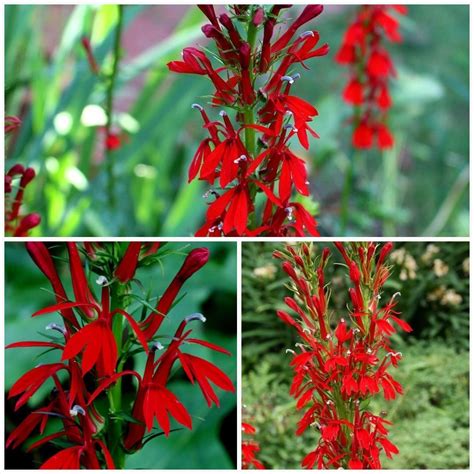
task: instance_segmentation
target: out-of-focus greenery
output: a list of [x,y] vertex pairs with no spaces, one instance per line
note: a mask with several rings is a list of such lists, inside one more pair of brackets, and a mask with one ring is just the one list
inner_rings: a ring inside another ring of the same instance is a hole
[[[468,243],[397,243],[391,255],[392,275],[386,285],[382,298],[386,299],[394,292],[401,291],[398,308],[415,330],[407,335],[394,337],[394,347],[403,353],[402,363],[392,374],[404,385],[405,394],[389,403],[382,396],[375,398],[371,405],[375,413],[386,411],[393,424],[390,437],[400,450],[400,454],[383,462],[383,468],[412,469],[466,469],[469,465],[469,321],[468,302],[469,260]],[[271,256],[279,243],[243,243],[243,373],[242,388],[244,408],[243,417],[258,429],[254,437],[260,444],[259,459],[269,468],[298,468],[303,457],[315,446],[319,436],[318,432],[307,432],[301,438],[295,435],[296,425],[301,415],[295,410],[295,402],[288,393],[292,378],[292,372],[289,366],[291,356],[285,352],[296,343],[293,331],[276,318],[276,310],[284,307],[283,298],[290,293],[284,286],[286,279],[278,264]],[[333,244],[321,244],[317,246],[317,251],[328,245],[333,252],[327,269],[327,280],[332,282],[331,306],[335,319],[343,317],[347,300],[347,280],[343,266],[331,264],[342,261]]]
[[[22,116],[23,124],[18,134],[7,143],[8,163],[21,162],[35,167],[39,177],[28,187],[26,201],[28,210],[39,211],[43,217],[42,225],[34,231],[35,235],[192,235],[202,221],[206,207],[203,198],[204,186],[196,182],[187,185],[187,169],[198,144],[204,136],[199,114],[191,112],[190,105],[195,102],[207,103],[211,88],[206,78],[169,74],[165,65],[167,61],[179,58],[180,49],[201,39],[200,27],[206,19],[195,6],[190,7],[174,31],[162,42],[153,44],[132,59],[128,55],[125,41],[117,86],[117,102],[129,104],[114,120],[128,133],[128,140],[113,155],[116,179],[115,192],[121,203],[113,210],[108,206],[105,195],[106,180],[103,171],[100,126],[106,91],[97,77],[91,74],[80,44],[82,35],[90,36],[98,62],[106,73],[110,68],[110,54],[117,15],[115,5],[79,5],[72,10],[55,47],[47,50],[44,45],[51,19],[51,6],[31,5],[7,5],[5,9],[5,109],[8,114]],[[293,88],[294,92],[317,106],[319,113],[314,125],[321,138],[312,140],[309,153],[295,145],[295,151],[307,160],[315,206],[320,212],[320,231],[326,235],[339,234],[339,198],[346,170],[354,160],[356,177],[351,195],[350,223],[345,231],[347,235],[468,235],[468,123],[469,101],[468,72],[469,7],[450,5],[410,5],[408,17],[401,18],[403,43],[388,45],[398,70],[398,77],[393,82],[394,107],[390,112],[390,124],[396,134],[397,146],[382,156],[378,151],[353,153],[350,146],[350,107],[343,103],[341,95],[348,72],[334,62],[334,57],[355,7],[331,6],[311,24],[332,47],[328,56],[311,61],[309,72],[302,70],[302,77]],[[154,9],[174,8],[170,6],[129,5],[125,7],[124,32]],[[287,13],[294,18],[299,5]]]
[[[181,265],[185,255],[193,248],[205,246],[210,250],[210,261],[186,282],[181,293],[184,297],[174,306],[163,323],[159,335],[165,336],[172,335],[184,317],[195,312],[202,312],[207,318],[206,324],[193,326],[193,335],[221,346],[230,351],[232,356],[228,357],[197,345],[192,352],[216,364],[236,383],[236,245],[231,243],[203,243],[195,242],[189,245],[185,243],[169,243],[163,248],[168,250],[158,264],[138,269],[136,277],[141,283],[133,287],[134,293],[148,296],[151,305],[161,295]],[[197,386],[187,383],[179,371],[170,382],[169,387],[180,399],[193,417],[193,430],[180,429],[170,434],[170,438],[159,437],[149,443],[141,450],[127,458],[126,468],[229,469],[235,467],[236,423],[236,394],[220,392],[221,408],[208,408]],[[37,333],[44,332],[44,327],[51,321],[59,322],[59,316],[31,318],[32,313],[55,302],[49,283],[32,261],[22,244],[8,243],[5,252],[5,343],[23,340],[38,340],[45,339]],[[58,355],[49,353],[39,357],[43,350],[33,349],[13,349],[5,351],[5,387],[7,391],[21,375],[39,363],[55,362]],[[7,402],[5,419],[7,435],[35,407],[41,406],[52,387],[48,382],[31,399],[28,405],[15,414],[11,400]],[[37,467],[40,460],[44,460],[45,447],[28,454],[10,449],[6,451],[6,467],[25,468]],[[64,255],[64,245],[59,243],[56,251],[57,265],[68,294],[72,294],[69,273],[66,263],[59,263]],[[145,362],[143,355],[137,355],[134,362],[137,370],[141,371]],[[53,432],[57,426],[53,418],[45,434]],[[141,310],[138,304],[130,307],[137,318]],[[126,399],[132,404],[132,386]],[[30,441],[36,441],[41,436],[32,436]],[[51,456],[55,451],[48,451]]]

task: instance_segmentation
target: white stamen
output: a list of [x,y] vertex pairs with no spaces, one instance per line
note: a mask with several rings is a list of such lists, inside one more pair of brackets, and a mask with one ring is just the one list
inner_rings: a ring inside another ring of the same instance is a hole
[[349,350],[347,350],[346,355],[349,355],[347,356],[351,355],[351,351]]
[[296,355],[295,351],[289,348],[287,348],[285,352],[286,353],[290,353],[294,355],[295,353]]
[[282,76],[281,79],[282,82],[288,82],[289,84],[293,84],[294,82],[294,78],[292,76],[284,75],[286,76]]
[[85,410],[79,405],[74,405],[70,411],[71,412],[69,412],[71,416],[76,416],[79,414],[85,416],[86,414]]
[[331,339],[331,334],[327,334],[326,338],[327,340]]
[[108,281],[106,277],[102,275],[96,279],[96,284],[98,284],[100,286],[106,286],[108,283]]
[[401,352],[395,352],[397,353],[391,352],[387,353],[388,356],[393,356],[395,357],[400,356],[401,358],[402,354]]
[[154,343],[153,342],[152,347],[158,350],[163,350],[164,348],[164,346],[158,341]]
[[298,129],[291,124],[286,124],[283,128],[287,130],[290,130],[296,133],[297,131],[298,133]]
[[398,296],[401,296],[401,292],[397,292],[391,297],[394,298]]
[[234,160],[232,161],[236,164],[238,164],[242,161],[246,161],[247,159],[246,155],[241,155],[241,156]]
[[300,34],[300,38],[303,39],[311,36],[312,38],[314,35],[313,31],[306,31]]
[[205,110],[204,109],[200,104],[194,103],[193,103],[191,107],[194,109],[201,111]]
[[66,331],[64,327],[55,323],[50,323],[44,328],[47,330],[55,330],[61,332],[63,335],[66,334]]
[[340,320],[341,323],[344,323],[345,321],[344,317],[343,319],[342,317]]
[[287,217],[290,222],[293,221],[293,207],[288,207],[284,209],[287,215]]
[[219,112],[219,115],[222,117],[228,116],[227,115],[226,111],[223,110]]
[[206,321],[206,319],[203,314],[199,313],[193,313],[185,318],[185,322],[188,323],[195,320],[199,320],[203,323],[207,322]]
[[371,354],[373,352],[371,348],[368,348],[367,351],[368,354]]
[[296,73],[292,76],[293,80],[297,80],[298,79],[301,77],[300,73]]

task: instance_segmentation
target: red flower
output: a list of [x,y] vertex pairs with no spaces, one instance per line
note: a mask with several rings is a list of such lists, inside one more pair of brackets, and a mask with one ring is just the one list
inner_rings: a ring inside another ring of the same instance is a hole
[[84,449],[82,446],[74,446],[67,448],[60,451],[54,455],[44,463],[41,465],[40,469],[74,469],[79,470],[81,465],[80,460],[82,453]]
[[343,97],[346,102],[356,105],[361,105],[364,101],[364,89],[363,85],[356,79],[352,79],[347,85],[343,93]]
[[108,132],[106,136],[105,145],[107,150],[112,151],[116,150],[116,149],[120,148],[122,143],[119,135],[111,132]]
[[179,358],[182,364],[183,368],[191,382],[197,381],[206,400],[208,406],[212,406],[212,402],[219,406],[219,400],[209,382],[210,381],[223,390],[228,391],[235,391],[232,383],[228,376],[214,365],[204,359],[188,354],[180,353]]
[[[243,439],[241,447],[242,449],[242,469],[250,469],[253,465],[253,468],[258,469],[265,469],[264,465],[256,458],[257,453],[260,451],[260,447],[257,441],[250,439]],[[254,427],[248,423],[242,422],[242,430],[243,434],[248,435],[253,435],[257,433]]]
[[355,148],[366,149],[371,148],[373,141],[373,130],[368,124],[364,122],[360,122],[358,126],[355,129],[353,135],[353,145]]
[[[21,164],[16,164],[10,168],[6,175],[4,180],[5,202],[5,234],[20,237],[27,236],[29,231],[40,224],[41,220],[40,214],[32,213],[25,216],[21,215],[21,208],[23,204],[24,194],[26,188],[35,177],[35,172],[33,168],[24,168]],[[6,125],[6,129],[11,130],[10,126]],[[17,193],[12,197],[15,188]],[[20,178],[16,186],[17,179]]]
[[277,316],[287,324],[295,328],[302,343],[296,345],[300,350],[293,358],[290,364],[295,372],[289,393],[297,400],[296,410],[307,408],[298,424],[297,435],[301,435],[310,426],[316,426],[321,434],[316,448],[306,455],[300,465],[309,469],[345,468],[362,469],[381,469],[379,453],[382,448],[389,458],[399,450],[387,439],[388,430],[383,426],[390,423],[369,412],[368,403],[371,396],[382,390],[386,400],[390,400],[403,393],[403,387],[387,372],[390,366],[396,367],[402,355],[391,351],[389,336],[395,332],[389,318],[402,329],[409,331],[411,327],[393,315],[394,300],[379,310],[378,304],[381,276],[389,270],[382,264],[392,246],[388,245],[380,250],[378,258],[374,258],[375,244],[358,243],[347,246],[338,242],[337,246],[348,267],[349,279],[355,287],[349,289],[354,308],[349,314],[349,320],[341,319],[333,332],[329,331],[329,315],[327,302],[330,290],[325,283],[324,270],[328,260],[327,251],[322,252],[321,256],[314,258],[307,246],[288,246],[285,253],[277,252],[276,257],[283,260],[282,268],[290,276],[298,304],[295,298],[286,298],[285,302],[298,316],[294,318],[284,311],[277,311]]
[[117,267],[115,271],[115,275],[121,283],[126,283],[132,279],[133,279],[136,269],[142,245],[142,243],[138,242],[131,242],[128,246],[126,251],[121,261]]
[[169,311],[178,294],[185,282],[208,262],[209,256],[209,250],[206,248],[196,248],[189,253],[182,265],[180,269],[171,282],[165,292],[160,298],[156,307],[156,312],[151,313],[140,326],[147,340],[152,339],[159,328],[164,318]]
[[349,66],[351,73],[350,79],[343,92],[343,99],[359,108],[354,114],[354,120],[353,147],[364,149],[373,147],[374,142],[371,136],[374,132],[377,136],[377,144],[380,150],[393,147],[393,138],[387,126],[378,124],[386,123],[387,113],[392,104],[389,89],[389,78],[396,75],[394,66],[387,50],[382,46],[385,36],[390,41],[402,41],[398,29],[398,21],[392,14],[392,10],[396,10],[400,14],[406,14],[406,9],[400,9],[395,6],[387,5],[365,5],[359,7],[355,18],[347,30],[342,44],[336,56],[336,61]]

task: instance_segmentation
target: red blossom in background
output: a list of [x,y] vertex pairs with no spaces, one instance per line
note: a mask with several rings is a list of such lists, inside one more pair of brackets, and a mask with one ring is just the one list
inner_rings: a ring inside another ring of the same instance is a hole
[[314,255],[312,247],[305,244],[289,246],[283,251],[275,252],[274,256],[283,260],[283,269],[289,275],[294,296],[285,298],[285,302],[292,313],[281,310],[276,313],[282,321],[296,330],[300,340],[291,362],[294,372],[290,393],[296,400],[296,409],[304,411],[295,434],[300,435],[308,429],[315,429],[320,433],[316,447],[302,461],[301,465],[306,469],[318,468],[381,469],[380,455],[383,451],[389,459],[399,451],[388,439],[390,422],[370,411],[370,398],[380,391],[388,401],[403,393],[403,388],[389,373],[390,367],[397,367],[402,355],[391,348],[390,338],[398,329],[409,332],[413,329],[395,312],[395,294],[385,305],[380,305],[380,292],[389,275],[389,269],[384,262],[392,247],[391,243],[385,244],[379,252],[375,243],[337,243],[337,247],[346,262],[350,281],[348,315],[334,323],[330,318],[329,303],[330,287],[325,280],[324,271],[328,263],[329,249],[325,249],[319,258]]
[[[183,319],[173,336],[160,336],[161,343],[154,340],[159,326],[170,309],[184,282],[208,262],[209,252],[205,247],[191,251],[162,297],[158,301],[157,308],[142,323],[129,313],[125,302],[131,293],[131,283],[138,266],[156,263],[160,244],[130,243],[123,253],[119,244],[88,244],[83,253],[96,277],[96,291],[91,290],[79,249],[75,243],[68,243],[69,268],[74,298],[68,298],[48,248],[43,243],[29,242],[27,249],[34,261],[51,283],[56,300],[55,304],[35,312],[32,317],[39,317],[56,312],[60,313],[63,324],[51,323],[45,328],[58,332],[60,336],[47,341],[24,341],[7,345],[8,349],[37,347],[58,353],[58,362],[38,366],[25,373],[12,387],[8,396],[16,399],[15,411],[25,405],[41,386],[49,382],[54,386],[47,405],[29,414],[8,437],[6,447],[16,448],[26,441],[36,431],[43,433],[51,418],[59,418],[63,426],[55,433],[45,436],[30,446],[30,451],[50,441],[60,440],[67,445],[42,464],[41,469],[79,469],[122,468],[125,455],[142,447],[147,441],[155,420],[167,438],[171,432],[171,419],[192,430],[192,415],[167,385],[176,367],[180,365],[191,384],[197,383],[208,406],[219,405],[218,395],[211,383],[223,391],[235,392],[233,384],[227,375],[211,362],[192,354],[192,347],[199,345],[230,356],[228,351],[207,341],[192,337],[192,326],[195,321],[206,322],[202,314],[194,314]],[[133,376],[138,383],[132,408],[121,404],[121,378],[125,376]],[[130,355],[137,352],[145,353],[148,360],[143,374],[122,368]],[[123,320],[128,323],[129,331],[122,327]],[[109,400],[108,409],[103,411],[105,400]],[[122,418],[121,413],[128,411],[130,415]],[[98,289],[100,299],[94,296]]]
[[246,435],[246,439],[242,439],[242,469],[251,469],[252,467],[256,469],[265,469],[264,465],[257,459],[257,453],[261,450],[258,442],[251,438],[256,433],[256,429],[249,423],[243,422],[242,425],[242,436]]
[[396,71],[388,51],[384,45],[385,40],[398,43],[402,40],[399,30],[399,24],[395,14],[407,15],[407,7],[399,5],[363,5],[358,8],[356,15],[346,32],[341,46],[336,56],[336,62],[349,67],[349,78],[343,93],[343,99],[348,103],[353,105],[355,110],[353,120],[354,129],[352,141],[354,148],[367,149],[377,146],[381,150],[391,148],[394,142],[392,134],[388,126],[388,112],[392,104],[389,88],[390,77],[396,77]]
[[[207,76],[215,88],[211,106],[227,108],[234,112],[235,126],[225,110],[220,111],[221,121],[211,121],[203,108],[196,103],[192,107],[200,111],[209,136],[202,141],[196,152],[189,171],[189,181],[197,178],[208,182],[212,187],[204,196],[214,198],[208,205],[205,224],[197,231],[196,236],[318,235],[316,220],[292,195],[294,191],[303,196],[310,196],[306,162],[290,151],[290,140],[295,137],[305,149],[309,148],[308,134],[317,136],[309,124],[317,114],[317,110],[310,104],[292,93],[292,87],[299,75],[295,69],[306,68],[308,59],[328,54],[328,45],[319,46],[319,33],[312,30],[297,33],[306,24],[321,14],[323,5],[307,5],[292,23],[285,27],[285,19],[280,17],[280,12],[291,5],[280,6],[234,5],[229,7],[229,13],[217,15],[213,5],[201,5],[200,8],[210,22],[202,27],[204,35],[215,42],[221,65],[214,67],[206,51],[193,47],[183,49],[182,60],[167,63],[172,72]],[[255,205],[260,194],[263,204]]]
[[[14,164],[6,173],[4,177],[5,235],[10,236],[23,237],[28,235],[29,231],[40,224],[41,220],[41,216],[37,213],[31,213],[26,215],[22,215],[21,210],[23,203],[25,189],[35,177],[35,172],[33,168],[26,168],[19,164]],[[21,126],[21,120],[14,116],[5,116],[5,134],[13,132]]]

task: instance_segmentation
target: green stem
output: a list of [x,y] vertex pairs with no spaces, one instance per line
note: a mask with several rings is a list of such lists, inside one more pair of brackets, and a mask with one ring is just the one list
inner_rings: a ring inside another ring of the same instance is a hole
[[348,163],[345,172],[345,176],[341,199],[340,224],[340,235],[343,236],[346,234],[347,226],[349,222],[350,200],[351,195],[353,186],[355,170],[355,161],[356,155],[354,152],[350,152],[348,159]]
[[[257,27],[253,23],[251,17],[254,15],[251,15],[248,26],[247,35],[247,41],[250,47],[251,54],[250,59],[249,70],[250,80],[252,84],[254,79],[253,70],[253,65],[254,51],[257,34]],[[245,128],[245,144],[248,152],[254,159],[255,149],[255,130],[251,128]],[[244,113],[244,121],[245,125],[253,125],[255,121],[253,106],[246,106]]]
[[[250,47],[251,54],[250,59],[249,70],[250,80],[253,85],[254,79],[253,70],[254,66],[253,62],[255,45],[257,36],[257,27],[252,23],[253,14],[250,14],[247,33],[247,41]],[[245,146],[249,155],[253,158],[255,158],[256,146],[256,138],[255,129],[246,127],[244,133]],[[254,109],[253,105],[247,105],[244,110],[244,125],[255,125],[255,120]],[[257,190],[255,184],[250,184],[249,190],[252,201],[254,201]],[[252,227],[256,226],[256,220],[255,211],[249,216],[250,220],[250,226]]]
[[[121,39],[123,27],[123,5],[118,5],[118,14],[117,25],[115,30],[115,34],[113,50],[113,59],[112,70],[110,75],[110,79],[107,91],[106,102],[106,110],[105,110],[107,118],[106,131],[106,136],[109,136],[111,130],[114,98],[115,88],[120,58],[120,53]],[[115,183],[113,154],[106,146],[105,156],[105,160],[108,179],[107,184],[107,189],[108,201],[110,210],[115,209],[115,192],[114,194]]]
[[382,200],[384,212],[383,225],[383,236],[392,236],[396,235],[396,229],[394,221],[394,210],[396,209],[397,199],[397,186],[399,183],[398,177],[397,156],[397,150],[395,147],[390,150],[382,152],[382,156],[384,179],[384,185],[382,191]]
[[[121,419],[112,419],[109,437],[110,443],[109,448],[117,469],[123,468],[125,459],[125,453],[122,446],[123,432],[123,424]],[[110,409],[110,414],[116,414],[122,411],[122,382],[120,377],[108,392]],[[117,352],[120,358],[122,350],[123,328],[123,319],[121,315],[117,315],[113,321],[112,328],[117,347]],[[113,286],[111,289],[111,311],[120,306],[120,295],[118,286]],[[120,360],[117,369],[119,373],[123,367],[123,360]]]

